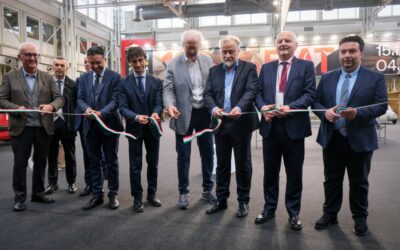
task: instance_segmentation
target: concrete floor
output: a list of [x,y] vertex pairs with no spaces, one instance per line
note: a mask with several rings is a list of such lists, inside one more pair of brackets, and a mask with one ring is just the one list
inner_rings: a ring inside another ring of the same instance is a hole
[[[27,202],[27,211],[20,213],[12,212],[13,198],[12,183],[12,153],[10,144],[0,144],[0,153],[1,164],[0,173],[0,249],[197,249],[400,249],[400,239],[398,229],[400,218],[397,214],[400,210],[400,165],[400,125],[388,125],[386,143],[381,139],[381,148],[374,153],[370,178],[370,215],[368,219],[370,234],[364,237],[357,237],[352,232],[353,223],[349,209],[348,198],[348,181],[345,182],[344,202],[339,217],[339,224],[327,230],[319,231],[314,230],[314,222],[322,214],[323,194],[323,170],[321,149],[315,141],[318,125],[313,124],[313,136],[306,139],[306,154],[304,168],[304,184],[301,217],[304,228],[299,233],[288,228],[286,211],[284,207],[285,174],[282,168],[280,198],[276,218],[265,225],[255,225],[253,221],[263,206],[262,182],[263,176],[262,150],[260,141],[257,149],[255,135],[252,143],[253,175],[249,216],[240,220],[234,216],[237,207],[235,179],[232,175],[231,190],[231,197],[228,204],[229,208],[224,212],[210,216],[203,213],[210,206],[201,199],[201,174],[197,146],[193,143],[190,177],[190,208],[185,211],[177,210],[176,203],[178,195],[175,145],[173,132],[168,128],[167,124],[163,124],[165,133],[162,139],[159,170],[159,186],[158,197],[164,203],[161,208],[149,207],[145,202],[145,212],[140,214],[133,212],[129,186],[128,153],[127,139],[120,138],[120,189],[119,198],[121,205],[117,211],[109,210],[107,204],[90,211],[82,211],[81,207],[86,203],[89,198],[81,198],[76,194],[68,194],[64,171],[60,171],[59,182],[61,190],[50,196],[57,202],[49,205]],[[83,178],[82,153],[77,140],[78,176],[77,187],[83,188]],[[31,172],[29,169],[28,178],[30,183]],[[143,180],[147,173],[143,170]]]

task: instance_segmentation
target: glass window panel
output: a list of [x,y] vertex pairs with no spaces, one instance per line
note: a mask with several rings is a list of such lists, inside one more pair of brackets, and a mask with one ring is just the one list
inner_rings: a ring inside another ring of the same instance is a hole
[[43,22],[42,28],[43,36],[43,42],[46,42],[50,44],[54,44],[54,36],[52,36],[54,32],[54,26],[50,24]]
[[392,8],[392,15],[395,16],[399,16],[400,14],[400,5],[393,5]]
[[32,17],[27,16],[26,19],[26,31],[27,37],[34,39],[39,40],[39,20]]
[[235,20],[235,24],[250,24],[251,22],[251,15],[249,14],[242,14],[240,15],[236,15],[234,16]]
[[106,25],[106,8],[97,8],[97,21],[102,24],[105,25]]
[[206,16],[204,17],[200,17],[199,20],[199,25],[200,27],[205,26],[213,26],[217,24],[216,16]]
[[231,25],[231,17],[229,16],[216,16],[216,24],[219,25]]
[[171,19],[157,19],[157,27],[160,28],[171,28]]
[[86,39],[82,37],[80,37],[80,53],[82,54],[86,54],[87,52],[87,39]]
[[178,18],[173,18],[172,21],[172,27],[175,28],[180,28],[184,27],[184,21],[182,19]]
[[256,14],[251,14],[251,22],[252,24],[259,23],[267,23],[267,14],[265,13],[260,13]]
[[289,11],[288,13],[287,20],[285,21],[290,22],[296,22],[300,21],[300,12],[298,11]]
[[18,11],[16,10],[11,9],[7,7],[4,7],[3,12],[4,10],[4,29],[10,31],[17,33],[19,32]]
[[301,11],[300,14],[300,20],[303,21],[316,21],[317,19],[317,11],[315,10],[310,10],[308,11]]
[[325,20],[333,20],[338,19],[338,9],[332,9],[334,10],[327,11],[323,11],[322,14],[322,19]]
[[358,18],[359,11],[358,8],[346,8],[342,9],[339,9],[338,17],[341,19],[351,19]]
[[381,10],[378,14],[379,17],[391,16],[391,6],[387,6]]

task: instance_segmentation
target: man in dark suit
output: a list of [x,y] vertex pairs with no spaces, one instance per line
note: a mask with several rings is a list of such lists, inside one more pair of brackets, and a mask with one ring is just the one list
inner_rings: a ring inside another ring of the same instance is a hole
[[78,190],[75,184],[76,178],[76,168],[75,145],[75,138],[76,134],[75,129],[75,116],[63,115],[63,113],[75,113],[77,98],[76,99],[77,93],[75,82],[65,75],[68,69],[67,61],[62,57],[56,57],[53,61],[53,67],[55,80],[64,99],[64,106],[54,115],[55,125],[54,135],[51,136],[49,153],[48,158],[48,181],[49,185],[46,189],[45,194],[50,194],[58,189],[57,179],[58,181],[58,165],[57,163],[60,140],[63,146],[66,167],[66,177],[68,184],[68,193],[74,193]]
[[285,201],[286,208],[289,215],[289,225],[291,229],[298,230],[302,229],[302,223],[299,217],[301,203],[303,166],[305,149],[305,137],[311,136],[311,126],[308,112],[290,114],[286,111],[293,109],[306,109],[313,103],[316,89],[314,67],[312,62],[299,59],[293,56],[297,46],[296,34],[289,31],[282,31],[276,39],[276,50],[280,59],[263,65],[259,77],[260,91],[257,97],[256,105],[259,110],[266,110],[276,107],[277,111],[263,113],[260,128],[260,133],[263,139],[264,181],[264,195],[265,203],[262,212],[255,220],[256,224],[264,223],[275,216],[275,211],[277,207],[279,192],[279,175],[282,156],[284,161],[287,179]]
[[111,209],[117,209],[119,206],[117,195],[119,187],[118,166],[118,148],[119,136],[111,133],[102,128],[92,115],[95,114],[102,119],[105,125],[114,130],[121,131],[123,130],[121,119],[117,110],[118,106],[118,86],[120,79],[120,75],[113,71],[105,68],[106,61],[103,47],[95,46],[89,49],[87,53],[88,60],[93,70],[85,74],[80,77],[80,84],[78,94],[78,106],[89,116],[84,118],[83,123],[83,132],[85,136],[85,141],[88,152],[90,164],[90,171],[93,196],[90,200],[83,208],[85,210],[91,209],[103,203],[103,185],[104,179],[101,167],[102,147],[105,155],[105,160],[108,167],[108,189],[109,205]]
[[130,47],[127,52],[127,60],[133,69],[133,73],[122,81],[119,87],[119,106],[121,115],[126,118],[126,132],[133,134],[138,140],[129,139],[130,185],[131,183],[131,194],[134,198],[133,210],[137,212],[144,212],[142,197],[143,189],[141,184],[142,154],[143,141],[146,149],[147,173],[148,188],[147,189],[147,200],[149,204],[156,207],[160,207],[161,203],[156,197],[159,153],[160,141],[159,136],[151,127],[148,117],[152,116],[155,120],[160,121],[160,116],[163,110],[162,103],[162,84],[160,79],[154,77],[146,72],[145,68],[147,56],[144,50],[140,47]]
[[[230,194],[229,189],[231,173],[231,157],[233,148],[235,159],[237,188],[239,207],[236,212],[236,217],[243,217],[247,215],[249,206],[252,171],[251,152],[251,143],[252,131],[258,128],[258,118],[255,110],[254,103],[258,90],[256,66],[251,63],[239,60],[239,56],[240,40],[234,36],[225,36],[220,41],[220,46],[222,54],[223,62],[211,68],[204,93],[204,99],[205,105],[210,111],[214,118],[222,119],[222,125],[215,133],[215,137],[217,160],[216,178],[217,188],[216,186],[217,203],[206,211],[206,214],[212,214],[223,210],[227,208],[227,200]],[[255,112],[251,114],[241,115],[242,112]]]
[[[27,194],[26,187],[26,171],[31,151],[33,145],[34,153],[33,157],[34,163],[32,181],[32,193],[31,202],[52,203],[55,201],[44,196],[45,191],[44,182],[46,163],[49,147],[50,137],[54,132],[53,114],[40,113],[10,113],[9,126],[10,133],[12,137],[12,147],[14,155],[13,178],[13,187],[15,194],[15,203],[13,209],[16,212],[25,210],[25,202]],[[59,109],[63,106],[64,101],[52,76],[45,72],[38,70],[38,50],[35,44],[26,42],[19,46],[18,58],[23,63],[21,68],[12,70],[5,75],[0,86],[0,108],[7,109],[39,109],[44,112],[53,112]]]
[[[384,114],[387,108],[387,93],[384,75],[361,66],[364,46],[364,41],[358,36],[349,36],[341,39],[339,46],[339,57],[341,68],[327,73],[322,76],[317,91],[316,99],[313,108],[318,109],[328,109],[324,112],[314,112],[321,120],[317,141],[323,148],[324,173],[325,179],[324,183],[325,199],[322,216],[315,224],[315,229],[323,229],[338,223],[337,216],[342,203],[343,189],[343,181],[346,167],[350,186],[350,207],[355,224],[353,230],[356,235],[366,235],[368,231],[367,221],[368,211],[368,177],[370,170],[373,151],[378,148],[377,134],[375,127],[375,119]],[[377,104],[379,105],[357,109],[357,107]]]

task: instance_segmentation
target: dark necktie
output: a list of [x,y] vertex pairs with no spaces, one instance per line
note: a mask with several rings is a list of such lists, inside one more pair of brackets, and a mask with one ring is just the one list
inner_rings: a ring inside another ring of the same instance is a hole
[[144,91],[145,93],[144,89],[143,78],[145,77],[141,76],[138,76],[137,79],[138,88],[141,98],[144,99]]
[[[350,74],[346,74],[344,82],[343,82],[340,94],[340,98],[339,107],[342,108],[346,108],[349,96],[349,88],[351,75]],[[347,136],[346,126],[346,122],[344,118],[340,118],[338,121],[339,125],[339,131],[343,136]]]
[[94,92],[95,100],[97,100],[99,92],[100,82],[100,76],[101,76],[100,74],[96,74],[95,78],[94,87]]
[[287,72],[288,66],[287,68],[288,62],[282,62],[280,63],[284,66],[283,67],[281,74],[279,86],[279,92],[284,92],[285,90],[287,79]]
[[60,93],[62,94],[62,92],[61,85],[62,81],[58,79],[57,82]]

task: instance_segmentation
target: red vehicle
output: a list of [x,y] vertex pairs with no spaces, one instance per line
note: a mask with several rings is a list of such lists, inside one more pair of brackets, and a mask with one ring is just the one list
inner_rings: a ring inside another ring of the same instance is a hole
[[2,113],[0,115],[0,141],[10,141],[11,139],[11,137],[8,130],[8,118],[9,118],[8,114]]

